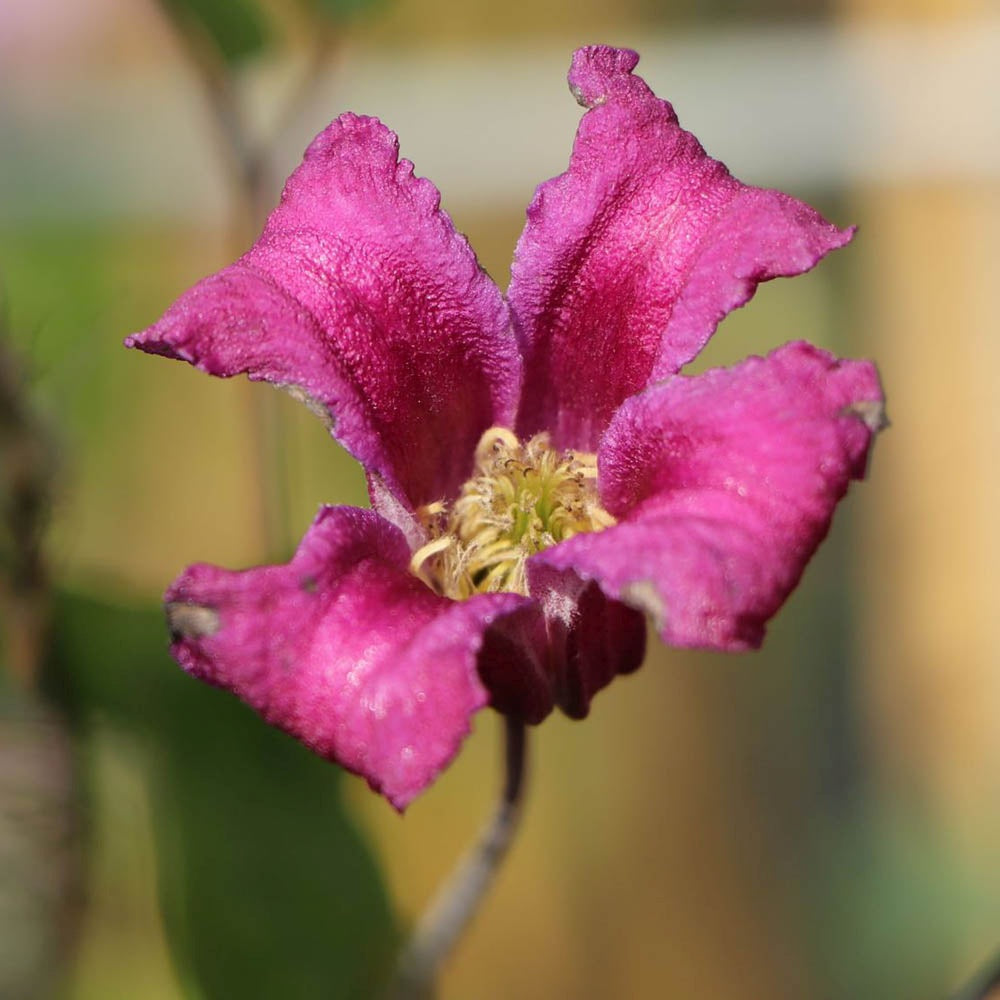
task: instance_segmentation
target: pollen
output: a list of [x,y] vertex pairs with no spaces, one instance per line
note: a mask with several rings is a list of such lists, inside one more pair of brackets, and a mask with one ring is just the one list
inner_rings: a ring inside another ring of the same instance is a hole
[[500,592],[527,593],[526,560],[532,555],[581,533],[598,531],[615,523],[614,518],[600,507],[597,496],[597,462],[594,454],[572,451],[558,452],[552,447],[547,434],[538,434],[523,444],[510,430],[494,426],[484,433],[476,448],[474,473],[452,502],[438,501],[421,508],[417,513],[429,540],[412,555],[411,571],[440,595],[462,600],[477,593]]

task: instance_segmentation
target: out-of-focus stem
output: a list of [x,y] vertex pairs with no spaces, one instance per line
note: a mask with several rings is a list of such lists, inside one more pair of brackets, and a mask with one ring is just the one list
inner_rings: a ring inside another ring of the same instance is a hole
[[952,995],[950,1000],[997,1000],[1000,996],[1000,951],[989,960],[989,961],[972,979]]
[[[174,5],[160,1],[162,12],[173,25],[201,85],[229,171],[231,189],[236,196],[230,228],[231,253],[234,257],[244,252],[259,231],[278,194],[270,166],[271,141],[256,141],[249,129],[232,75],[222,58],[199,27],[178,14]],[[248,395],[249,421],[253,442],[254,479],[259,483],[259,523],[265,558],[274,561],[286,559],[291,551],[287,451],[279,397],[260,388]],[[319,79],[333,49],[334,37],[326,24],[316,26],[316,42],[304,74],[289,97],[279,117],[280,130],[306,102]]]
[[505,716],[505,752],[506,774],[500,802],[493,817],[482,832],[478,841],[441,888],[419,921],[401,955],[394,980],[387,995],[388,1000],[426,1000],[431,996],[439,967],[473,917],[491,886],[512,842],[520,818],[526,770],[526,733],[523,721]]
[[42,538],[48,523],[55,464],[53,445],[49,435],[33,412],[26,394],[21,368],[8,345],[0,318],[0,555],[0,604],[6,624],[3,630],[3,659],[16,682],[25,690],[33,689],[43,658],[47,635],[49,612],[49,583],[42,552]]
[[18,917],[5,928],[4,962],[0,963],[0,996],[49,996],[63,972],[76,941],[82,907],[82,861],[78,848],[78,797],[75,755],[66,719],[49,704],[40,689],[51,636],[52,593],[43,547],[56,476],[57,460],[53,434],[36,413],[23,370],[6,336],[4,317],[0,315],[0,855],[6,864],[0,883],[0,908]]

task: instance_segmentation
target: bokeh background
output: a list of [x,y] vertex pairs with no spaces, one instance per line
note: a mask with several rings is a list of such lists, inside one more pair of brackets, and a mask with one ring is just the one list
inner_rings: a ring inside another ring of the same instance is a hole
[[[500,777],[497,721],[484,712],[457,763],[401,818],[378,797],[263,725],[231,698],[186,679],[167,657],[158,600],[164,585],[191,561],[250,566],[299,538],[320,502],[365,502],[361,473],[310,415],[267,387],[211,380],[190,369],[121,350],[121,337],[152,322],[178,293],[250,242],[249,216],[272,203],[311,136],[344,109],[379,115],[400,134],[403,154],[442,189],[443,203],[502,287],[534,185],[564,169],[579,112],[564,85],[571,50],[595,40],[639,49],[641,74],[737,176],[807,198],[839,224],[860,223],[858,239],[806,277],[764,285],[751,306],[727,319],[700,365],[730,362],[799,336],[880,363],[893,426],[878,440],[870,475],[840,508],[831,534],[757,655],[726,657],[653,648],[646,666],[599,695],[586,722],[552,718],[532,734],[531,785],[523,830],[494,893],[441,979],[441,998],[940,998],[1000,946],[1000,670],[994,629],[1000,613],[1000,417],[994,287],[1000,278],[1000,17],[994,4],[972,0],[631,0],[562,4],[546,0],[273,0],[6,0],[0,8],[0,487],[4,518],[1,600],[5,669],[0,686],[0,998],[148,999],[370,996],[399,938],[488,814]],[[270,156],[253,178],[240,177],[225,137],[226,109]]]

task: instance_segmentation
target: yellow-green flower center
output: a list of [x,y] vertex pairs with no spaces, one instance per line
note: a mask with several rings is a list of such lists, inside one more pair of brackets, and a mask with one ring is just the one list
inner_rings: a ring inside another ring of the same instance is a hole
[[613,524],[615,519],[599,506],[596,489],[597,467],[595,454],[553,450],[546,434],[538,434],[523,444],[508,429],[495,427],[485,431],[476,449],[474,473],[451,504],[441,501],[423,507],[417,512],[430,540],[412,556],[411,571],[438,593],[459,600],[480,592],[528,592],[524,565],[528,557],[580,533],[600,530]]

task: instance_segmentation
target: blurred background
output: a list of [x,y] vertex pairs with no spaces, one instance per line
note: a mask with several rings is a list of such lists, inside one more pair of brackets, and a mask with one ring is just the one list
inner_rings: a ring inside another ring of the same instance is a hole
[[6,0],[0,8],[0,589],[4,666],[0,688],[0,997],[81,1000],[368,997],[400,938],[489,812],[500,779],[499,728],[487,712],[453,767],[400,818],[382,799],[261,723],[232,698],[188,680],[168,657],[158,596],[191,561],[244,567],[289,551],[322,502],[366,503],[361,472],[308,413],[280,394],[122,350],[122,337],[151,323],[184,288],[244,250],[310,138],[343,109],[378,115],[400,134],[402,153],[441,188],[444,205],[502,288],[534,185],[564,169],[580,112],[564,85],[572,49],[594,41],[640,50],[639,72],[736,176],[808,199],[838,224],[859,223],[858,239],[806,277],[764,285],[750,307],[728,318],[699,365],[728,363],[799,336],[880,363],[893,426],[878,440],[869,477],[840,508],[831,534],[757,654],[730,658],[653,648],[644,668],[601,693],[584,723],[553,717],[532,734],[531,784],[524,826],[497,887],[441,979],[440,998],[941,998],[1000,946],[1000,672],[994,629],[1000,610],[1000,408],[995,387],[1000,351],[992,309],[1000,262],[1000,17],[994,4],[972,0],[624,0],[620,3],[458,0]]

